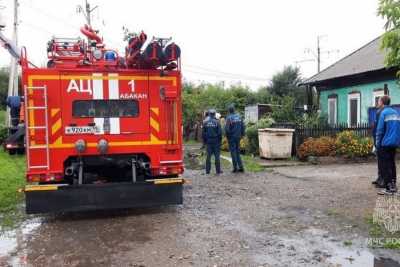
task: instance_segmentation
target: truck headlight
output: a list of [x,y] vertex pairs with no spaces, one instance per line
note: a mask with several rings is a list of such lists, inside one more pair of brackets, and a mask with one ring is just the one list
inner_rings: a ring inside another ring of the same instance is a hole
[[99,152],[99,153],[103,154],[107,153],[108,149],[108,144],[107,140],[103,139],[101,139],[98,141],[97,148]]
[[76,141],[75,144],[75,148],[78,153],[83,153],[86,149],[86,142],[82,139],[80,139]]

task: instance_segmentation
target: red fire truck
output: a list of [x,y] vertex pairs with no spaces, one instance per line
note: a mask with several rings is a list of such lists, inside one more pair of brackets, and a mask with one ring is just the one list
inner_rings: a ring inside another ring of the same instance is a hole
[[48,63],[46,68],[31,67],[28,60],[26,50],[23,48],[20,56],[25,102],[26,154],[27,158],[26,176],[28,184],[25,189],[27,213],[39,213],[152,206],[153,205],[182,204],[182,187],[184,180],[179,176],[183,173],[181,96],[180,48],[168,39],[153,38],[149,41],[144,33],[130,34],[127,38],[128,42],[124,56],[120,56],[115,50],[107,48],[102,39],[91,27],[85,26],[80,29],[89,41],[78,39],[52,39],[48,44]]

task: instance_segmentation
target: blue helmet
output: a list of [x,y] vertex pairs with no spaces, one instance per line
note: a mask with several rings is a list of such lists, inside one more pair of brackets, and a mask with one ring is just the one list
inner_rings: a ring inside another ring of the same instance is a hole
[[115,52],[111,51],[107,51],[107,53],[106,51],[104,57],[106,61],[114,61],[116,60],[116,56]]

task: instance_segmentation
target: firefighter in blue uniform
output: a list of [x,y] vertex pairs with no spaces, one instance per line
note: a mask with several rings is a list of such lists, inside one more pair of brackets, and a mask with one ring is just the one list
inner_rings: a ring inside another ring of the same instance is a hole
[[379,163],[378,166],[386,188],[377,194],[392,194],[397,192],[396,179],[397,181],[396,162],[396,151],[400,146],[400,114],[390,106],[390,97],[385,95],[379,99],[383,108],[380,114],[376,131],[376,140],[375,144],[378,152],[378,159]]
[[207,149],[206,168],[206,174],[209,174],[211,169],[211,156],[214,155],[215,159],[216,171],[217,175],[222,173],[220,163],[220,150],[222,138],[222,132],[220,122],[216,118],[216,111],[212,108],[208,113],[208,117],[204,120],[203,125],[203,130],[202,135],[204,144],[205,144]]
[[[376,134],[378,122],[379,122],[380,114],[382,111],[384,107],[384,106],[381,101],[378,101],[377,106],[377,108],[374,122],[372,132],[374,144],[374,150],[376,150]],[[376,180],[372,182],[377,188],[385,188],[384,180],[381,173],[381,169],[379,166],[379,164],[382,162],[378,160],[378,172],[378,176]]]
[[10,109],[11,125],[15,127],[18,126],[20,118],[21,99],[21,97],[19,96],[8,96],[6,102],[7,105]]
[[243,122],[239,114],[235,113],[235,109],[233,103],[229,107],[229,114],[226,119],[225,129],[225,133],[228,140],[229,148],[231,154],[233,166],[233,172],[244,172],[244,170],[240,154],[240,140],[244,135],[245,131],[245,127]]

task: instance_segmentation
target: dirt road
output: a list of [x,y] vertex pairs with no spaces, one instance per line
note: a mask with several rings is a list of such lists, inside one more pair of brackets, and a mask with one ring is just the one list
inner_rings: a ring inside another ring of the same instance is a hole
[[109,212],[97,212],[52,216],[32,217],[17,230],[2,237],[0,243],[0,266],[277,266],[374,266],[374,256],[384,256],[400,261],[400,254],[395,251],[371,251],[366,248],[367,228],[364,217],[371,216],[376,201],[376,191],[369,185],[376,172],[375,164],[355,164],[351,165],[303,166],[280,168],[259,173],[231,174],[226,170],[222,176],[203,176],[200,170],[187,170],[185,176],[192,182],[184,188],[184,206]]

